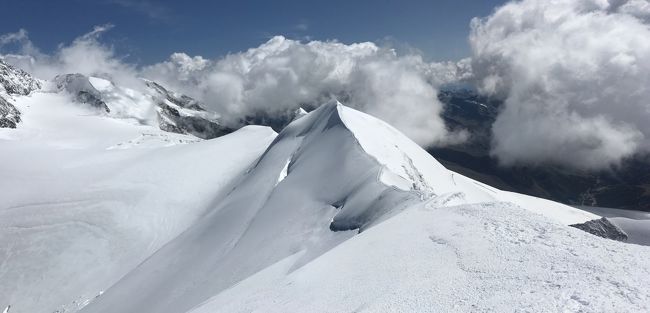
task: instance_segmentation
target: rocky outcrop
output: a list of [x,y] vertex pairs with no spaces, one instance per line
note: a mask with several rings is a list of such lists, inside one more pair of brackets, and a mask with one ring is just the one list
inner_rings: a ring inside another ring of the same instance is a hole
[[[36,90],[41,88],[41,82],[33,77],[28,73],[9,64],[0,59],[0,93],[5,93],[8,95],[27,95]],[[0,128],[16,128],[17,124],[21,122],[21,113],[12,103],[0,94]]]
[[0,84],[7,94],[26,95],[30,94],[33,91],[41,88],[41,82],[26,72],[10,65],[2,60],[0,60]]
[[190,97],[183,94],[176,93],[168,90],[159,84],[153,81],[145,80],[147,86],[155,91],[167,100],[176,105],[183,108],[200,111],[205,111],[205,109],[200,105],[198,101]]
[[584,223],[578,224],[569,225],[569,226],[577,228],[597,236],[610,239],[624,242],[628,240],[628,235],[620,228],[612,223],[609,219],[603,217],[603,218],[595,220],[588,221]]
[[76,73],[74,74],[67,74],[59,75],[54,78],[54,82],[59,90],[68,92],[73,97],[76,102],[86,104],[92,107],[107,112],[111,112],[107,105],[102,99],[102,95],[90,82],[88,76]]
[[0,95],[0,128],[16,128],[18,123],[21,122],[20,113],[11,103],[6,100]]
[[155,92],[154,99],[158,107],[159,128],[165,131],[192,135],[204,139],[210,139],[222,136],[237,130],[232,128],[224,126],[220,121],[219,116],[205,110],[198,101],[186,95],[170,91],[156,82],[145,80],[146,85]]
[[217,120],[207,117],[208,114],[196,114],[196,112],[189,111],[164,102],[158,102],[159,125],[161,129],[165,131],[192,135],[204,139],[210,139],[226,135],[236,130],[222,125]]

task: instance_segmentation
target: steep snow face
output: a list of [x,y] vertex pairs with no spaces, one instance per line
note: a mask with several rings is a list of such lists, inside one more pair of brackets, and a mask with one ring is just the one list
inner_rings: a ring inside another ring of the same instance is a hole
[[341,118],[352,132],[364,150],[384,167],[379,179],[384,183],[401,189],[414,191],[419,193],[422,199],[436,198],[436,202],[440,205],[450,205],[496,201],[513,202],[526,209],[553,219],[563,224],[581,223],[598,218],[598,216],[575,208],[551,201],[519,194],[502,191],[448,170],[428,153],[404,135],[386,123],[364,113],[339,105],[338,108]]
[[10,312],[51,313],[57,311],[73,312],[108,288],[146,258],[198,220],[229,190],[228,186],[265,150],[276,135],[269,127],[246,127],[232,134],[207,142],[190,136],[168,133],[151,126],[137,124],[103,115],[93,114],[93,109],[71,104],[65,95],[38,92],[26,97],[16,97],[16,106],[23,111],[23,121],[17,129],[0,129],[0,249],[0,306],[12,305]]
[[36,90],[41,88],[42,83],[23,70],[13,67],[0,59],[0,88],[9,94],[23,95],[27,95]]
[[385,169],[381,176],[381,180],[385,183],[397,186],[407,190],[415,190],[422,194],[423,198],[427,198],[457,192],[464,192],[461,196],[464,200],[472,202],[488,201],[496,199],[488,191],[479,189],[474,186],[466,189],[467,180],[459,176],[456,181],[453,172],[449,171],[419,146],[388,124],[361,112],[339,105],[338,107],[342,119],[355,135],[360,144],[367,153],[375,158]]

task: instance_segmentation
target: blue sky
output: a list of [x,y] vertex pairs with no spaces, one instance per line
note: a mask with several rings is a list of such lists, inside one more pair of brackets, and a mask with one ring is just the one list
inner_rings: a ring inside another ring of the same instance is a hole
[[53,51],[59,43],[69,42],[76,37],[91,30],[93,26],[109,23],[116,25],[103,39],[113,45],[119,54],[128,56],[129,61],[142,64],[154,63],[166,59],[171,53],[180,51],[211,58],[257,46],[273,35],[284,35],[290,38],[323,40],[334,39],[347,43],[366,41],[391,44],[400,49],[419,49],[428,60],[455,60],[469,55],[467,40],[470,19],[475,16],[485,16],[504,1],[496,0],[472,1],[457,0],[405,1],[368,0],[358,1],[216,1],[200,0],[196,1],[76,0],[53,0],[45,1],[25,0],[15,1],[1,0],[0,11],[5,12],[0,20],[0,33],[14,32],[21,28],[28,30],[32,41],[45,52]]

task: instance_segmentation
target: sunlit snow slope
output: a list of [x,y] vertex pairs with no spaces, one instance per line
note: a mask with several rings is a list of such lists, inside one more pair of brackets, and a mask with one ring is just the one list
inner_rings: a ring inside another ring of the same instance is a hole
[[94,110],[70,103],[66,96],[48,93],[35,93],[30,96],[16,98],[16,105],[24,116],[17,129],[0,129],[0,306],[12,305],[10,312],[50,313],[56,310],[73,312],[114,283],[146,258],[199,219],[218,201],[233,179],[261,154],[276,135],[269,127],[247,127],[230,135],[209,141],[199,141],[194,137],[169,133],[128,120],[110,118]]
[[394,128],[372,117],[332,102],[294,121],[278,134],[264,127],[247,127],[230,135],[207,141],[170,133],[126,119],[116,119],[67,102],[56,95],[37,93],[15,100],[23,115],[23,125],[14,130],[0,130],[0,199],[0,306],[12,304],[11,312],[50,313],[54,311],[161,313],[170,312],[373,312],[526,311],[641,312],[650,310],[650,248],[596,237],[567,225],[598,218],[593,214],[550,201],[501,191],[450,171]]

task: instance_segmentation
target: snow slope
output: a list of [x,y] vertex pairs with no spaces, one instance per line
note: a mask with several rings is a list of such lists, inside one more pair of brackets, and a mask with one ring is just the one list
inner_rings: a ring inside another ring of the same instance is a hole
[[647,312],[650,308],[650,296],[646,287],[649,282],[648,248],[595,237],[579,230],[569,228],[509,203],[489,203],[444,207],[418,205],[356,236],[302,267],[292,268],[292,257],[283,260],[230,288],[194,309],[191,313],[242,312],[546,312]]
[[201,217],[220,197],[232,180],[260,155],[276,135],[270,128],[250,127],[212,141],[199,141],[194,137],[167,133],[153,127],[97,114],[96,110],[72,104],[64,94],[34,93],[30,96],[16,98],[16,105],[23,113],[23,121],[17,129],[0,129],[0,246],[0,306],[12,305],[11,312],[34,312],[75,311]]
[[[546,200],[501,191],[449,171],[409,139],[383,122],[337,103],[329,103],[297,119],[278,134],[264,127],[249,127],[215,140],[204,141],[184,135],[167,133],[129,118],[115,119],[69,103],[63,95],[36,93],[15,102],[24,114],[24,125],[14,130],[0,130],[0,165],[0,199],[0,306],[12,304],[11,312],[141,312],[314,312],[527,311],[640,312],[650,310],[650,263],[650,248],[603,239],[567,226],[598,218],[597,215]],[[90,80],[99,91],[112,85]]]

